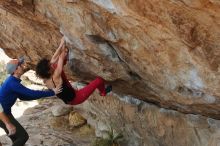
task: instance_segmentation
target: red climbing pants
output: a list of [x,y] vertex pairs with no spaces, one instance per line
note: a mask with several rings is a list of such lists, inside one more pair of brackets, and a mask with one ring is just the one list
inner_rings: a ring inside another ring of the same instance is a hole
[[74,99],[70,102],[69,103],[69,104],[74,105],[80,104],[84,102],[84,101],[88,99],[88,97],[96,90],[94,89],[98,89],[100,93],[100,95],[104,96],[106,95],[105,90],[105,86],[104,82],[105,82],[103,78],[99,77],[96,78],[96,79],[92,81],[87,85],[83,88],[78,90],[75,90],[75,95]]

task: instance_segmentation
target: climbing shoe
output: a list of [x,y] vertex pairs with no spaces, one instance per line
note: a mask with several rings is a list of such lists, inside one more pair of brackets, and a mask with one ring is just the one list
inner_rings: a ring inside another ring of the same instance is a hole
[[99,95],[104,96],[105,96],[112,91],[112,85],[107,85],[105,88],[105,93],[102,93]]

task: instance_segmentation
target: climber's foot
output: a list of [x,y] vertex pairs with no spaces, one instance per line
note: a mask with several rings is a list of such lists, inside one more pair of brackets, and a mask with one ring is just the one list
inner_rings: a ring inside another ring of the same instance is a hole
[[107,85],[105,88],[105,93],[102,93],[99,95],[104,96],[105,96],[112,91],[112,85]]

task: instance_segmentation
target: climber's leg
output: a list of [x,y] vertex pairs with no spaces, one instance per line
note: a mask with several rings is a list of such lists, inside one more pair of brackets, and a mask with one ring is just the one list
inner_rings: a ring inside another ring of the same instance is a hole
[[105,88],[105,83],[103,82],[105,82],[103,78],[99,77],[96,78],[96,79],[91,82],[86,86],[83,88],[79,90],[76,90],[75,93],[76,94],[74,99],[70,103],[70,104],[75,105],[80,104],[86,100],[95,90],[97,88],[99,91],[101,96],[105,96],[107,93],[111,91],[109,87],[110,87],[112,86],[108,86],[108,88]]

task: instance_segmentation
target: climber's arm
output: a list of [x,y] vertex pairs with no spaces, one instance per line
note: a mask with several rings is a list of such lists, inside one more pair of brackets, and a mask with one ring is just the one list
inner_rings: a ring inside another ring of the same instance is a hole
[[66,51],[63,47],[61,54],[60,53],[59,57],[56,69],[55,70],[53,76],[55,78],[60,78],[61,74],[62,73],[64,64],[65,64],[66,58],[68,51]]
[[60,44],[56,51],[52,57],[50,61],[51,64],[53,64],[57,62],[62,51],[62,48],[65,47],[65,40],[63,36],[60,43]]

